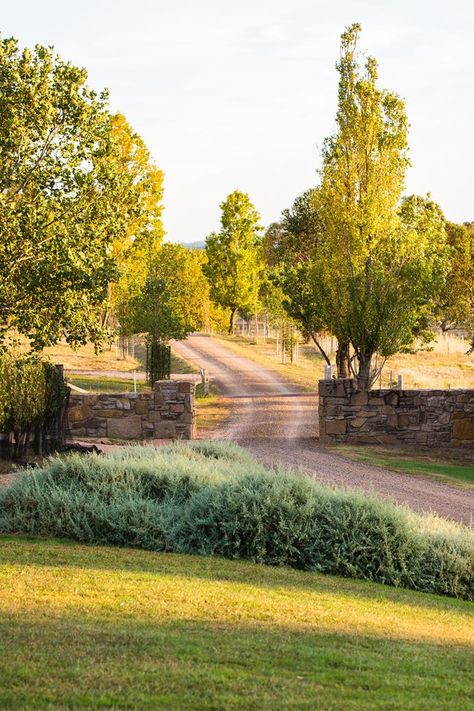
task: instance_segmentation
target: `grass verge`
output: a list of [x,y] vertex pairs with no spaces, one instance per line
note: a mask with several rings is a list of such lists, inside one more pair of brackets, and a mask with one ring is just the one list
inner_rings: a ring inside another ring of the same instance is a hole
[[[71,384],[93,393],[97,393],[106,392],[111,393],[130,392],[134,392],[134,380],[131,378],[127,378],[104,376],[74,375],[67,375],[67,381]],[[143,381],[137,380],[136,385],[138,392],[149,390],[148,385]]]
[[26,711],[42,709],[309,709],[357,711],[401,709],[441,711],[453,708],[474,709],[472,676],[474,625],[474,606],[470,603],[328,576],[212,558],[156,553],[3,536],[0,540],[0,620],[2,647],[0,658],[0,708]]
[[[454,337],[448,339],[440,337],[439,341],[434,343],[432,350],[403,354],[397,354],[389,359],[383,368],[382,387],[389,387],[390,373],[395,381],[398,374],[403,374],[405,388],[425,389],[474,388],[474,358],[472,354],[467,353],[468,348],[466,342]],[[230,349],[278,372],[281,376],[305,389],[317,390],[317,380],[323,377],[325,363],[313,344],[300,344],[298,362],[281,364],[281,356],[276,354],[275,342],[273,339],[266,342],[262,340],[257,344],[250,338],[242,336],[232,336],[220,335],[220,340],[226,343]],[[323,339],[324,348],[328,348],[327,339]]]
[[419,453],[415,455],[411,451],[400,448],[391,448],[359,445],[355,446],[345,445],[337,445],[337,453],[347,458],[409,474],[427,476],[466,488],[474,489],[474,461],[463,460],[462,454],[457,455],[456,459],[444,457],[440,454],[427,454]]
[[214,384],[210,383],[210,393],[207,397],[203,393],[203,388],[200,383],[196,385],[196,423],[198,436],[202,439],[211,436],[225,420],[229,417],[231,409],[228,401],[219,397]]

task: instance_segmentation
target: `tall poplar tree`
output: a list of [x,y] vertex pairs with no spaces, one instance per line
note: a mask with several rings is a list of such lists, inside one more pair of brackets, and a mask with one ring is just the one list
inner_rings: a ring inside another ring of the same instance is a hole
[[375,352],[386,358],[410,343],[421,313],[432,305],[446,273],[445,236],[442,231],[433,233],[428,229],[418,229],[416,205],[409,205],[412,214],[404,219],[400,204],[408,161],[407,122],[404,103],[396,94],[377,88],[377,63],[372,57],[367,58],[363,67],[359,63],[356,44],[361,27],[355,23],[342,34],[340,61],[337,66],[339,77],[337,133],[326,140],[323,152],[322,199],[324,234],[314,272],[314,278],[323,320],[340,341],[351,343],[356,355],[358,386],[367,389],[373,379],[372,360]]
[[220,232],[209,235],[206,240],[207,263],[202,267],[210,283],[211,297],[217,304],[230,309],[229,333],[233,333],[238,309],[251,310],[258,297],[258,284],[261,268],[261,231],[259,214],[246,194],[235,189],[220,206],[222,211]]

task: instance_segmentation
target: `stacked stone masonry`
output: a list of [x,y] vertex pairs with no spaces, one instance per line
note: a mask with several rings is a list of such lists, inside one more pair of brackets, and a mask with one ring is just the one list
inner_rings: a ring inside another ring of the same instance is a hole
[[109,394],[71,394],[68,409],[69,433],[76,438],[82,436],[140,440],[145,439],[193,439],[195,435],[195,385],[189,382],[165,380],[156,382],[152,392]]
[[321,442],[378,444],[403,443],[408,445],[462,447],[474,448],[474,390],[384,390],[358,391],[354,380],[350,379],[319,381],[319,414]]

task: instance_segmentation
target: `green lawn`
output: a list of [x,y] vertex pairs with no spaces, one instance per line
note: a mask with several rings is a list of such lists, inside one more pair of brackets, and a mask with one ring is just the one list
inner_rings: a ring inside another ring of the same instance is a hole
[[474,709],[474,604],[362,582],[241,562],[9,537],[0,537],[0,709],[334,709],[385,709]]
[[[101,376],[72,375],[67,377],[68,382],[87,391],[96,393],[105,392],[111,393],[130,392],[134,392],[134,383],[133,378],[128,378]],[[137,392],[149,390],[148,385],[143,381],[137,381]]]
[[468,488],[474,488],[474,461],[462,461],[456,464],[456,460],[443,458],[441,454],[437,455],[419,454],[415,455],[402,449],[360,445],[356,446],[341,445],[337,447],[336,451],[344,456],[370,464],[383,467],[410,474],[417,474],[426,475],[452,483],[456,483]]
[[[111,392],[115,393],[124,392],[134,392],[134,383],[133,376],[127,378],[106,376],[102,375],[76,375],[72,374],[67,376],[67,380],[72,384],[85,390],[92,392]],[[197,372],[193,366],[172,352],[171,357],[171,372],[174,374],[188,374]],[[137,392],[150,390],[146,382],[137,380]]]

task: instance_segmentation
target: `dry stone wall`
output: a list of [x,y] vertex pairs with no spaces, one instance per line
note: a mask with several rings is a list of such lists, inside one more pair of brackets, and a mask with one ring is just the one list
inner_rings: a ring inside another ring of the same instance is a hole
[[474,448],[474,390],[374,390],[366,392],[357,390],[355,381],[351,379],[319,381],[319,405],[320,441],[324,443],[338,442],[349,443],[399,443],[422,446],[441,446]]
[[195,385],[189,382],[166,380],[156,382],[153,392],[108,394],[71,394],[68,409],[68,422],[70,434],[75,437],[87,436],[126,439],[193,439],[195,435]]

